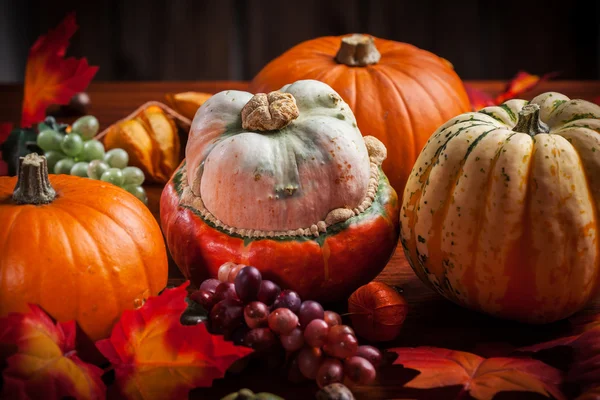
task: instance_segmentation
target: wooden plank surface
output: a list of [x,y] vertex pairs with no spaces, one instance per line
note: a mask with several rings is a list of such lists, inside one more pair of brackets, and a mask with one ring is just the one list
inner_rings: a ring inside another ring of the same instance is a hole
[[[413,273],[403,255],[400,249],[377,279],[402,288],[411,307],[401,336],[391,343],[385,343],[382,347],[430,345],[475,352],[490,343],[504,342],[517,346],[530,344],[551,338],[566,332],[567,325],[565,321],[542,326],[531,326],[500,320],[464,309],[445,300],[425,287]],[[103,128],[126,116],[142,103],[152,100],[163,101],[165,93],[191,90],[209,92],[231,89],[244,90],[248,85],[244,82],[180,82],[110,83],[98,82],[90,85],[89,92],[92,102],[89,113],[98,117]],[[309,382],[294,386],[283,379],[273,379],[266,371],[255,369],[217,381],[212,388],[194,390],[192,398],[216,398],[245,386],[257,391],[271,391],[289,399],[312,399],[317,389],[314,383]],[[419,398],[418,394],[408,392],[400,387],[402,379],[397,367],[386,367],[381,371],[377,382],[374,386],[353,388],[358,398],[380,399],[401,398]],[[524,97],[529,98],[540,92],[559,91],[571,97],[590,100],[600,96],[600,82],[555,81],[545,83]],[[19,119],[22,87],[17,85],[0,85],[0,122],[10,121],[18,124]],[[476,88],[495,94],[503,90],[505,83],[494,81],[468,82]],[[148,186],[151,210],[158,216],[158,202],[162,188],[158,186]],[[170,283],[179,284],[183,279],[173,263],[170,270]],[[596,299],[583,313],[600,312],[600,299]],[[342,310],[343,305],[333,305],[337,310]]]

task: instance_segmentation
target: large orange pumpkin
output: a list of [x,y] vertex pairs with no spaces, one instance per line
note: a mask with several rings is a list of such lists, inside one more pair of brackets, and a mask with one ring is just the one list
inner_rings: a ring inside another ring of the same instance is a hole
[[395,249],[399,232],[397,195],[379,168],[386,155],[384,146],[375,138],[362,136],[347,104],[326,84],[311,80],[287,85],[277,92],[256,95],[234,90],[218,93],[201,106],[193,121],[186,150],[186,160],[170,180],[161,197],[161,222],[171,254],[184,275],[197,284],[209,276],[215,277],[221,264],[230,261],[256,266],[266,278],[297,291],[302,297],[323,300],[339,300],[376,276],[384,267]]
[[469,100],[461,80],[447,61],[429,52],[408,44],[361,35],[354,35],[347,37],[322,37],[304,42],[292,48],[265,66],[250,84],[250,92],[266,92],[280,88],[287,83],[302,79],[316,79],[329,84],[349,104],[355,115],[361,132],[366,135],[373,135],[384,143],[389,155],[382,167],[395,190],[401,193],[411,169],[420,151],[435,129],[450,118],[470,110]]
[[26,312],[28,303],[38,304],[58,321],[76,320],[83,332],[93,341],[108,337],[114,324],[124,310],[138,308],[150,295],[155,295],[166,286],[168,270],[167,256],[163,238],[157,222],[145,205],[132,195],[112,184],[68,175],[48,175],[46,159],[35,154],[30,154],[21,159],[18,178],[0,177],[0,282],[0,315],[4,316],[11,312]]

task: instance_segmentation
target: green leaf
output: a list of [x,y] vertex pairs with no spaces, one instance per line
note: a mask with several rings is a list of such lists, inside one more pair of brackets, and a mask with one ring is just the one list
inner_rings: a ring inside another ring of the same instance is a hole
[[66,133],[66,130],[68,126],[68,124],[61,123],[57,123],[57,122],[55,118],[51,116],[47,116],[43,122],[39,123],[37,127],[39,133],[40,132],[49,129],[62,133]]
[[195,325],[199,323],[203,322],[208,319],[209,312],[196,302],[186,298],[187,305],[188,305],[186,309],[181,316],[180,321],[182,325]]
[[14,128],[11,132],[5,142],[0,145],[0,150],[2,153],[2,159],[8,164],[8,175],[13,176],[17,174],[19,158],[33,152],[37,152],[43,155],[43,151],[36,144],[37,133],[34,129],[28,128]]

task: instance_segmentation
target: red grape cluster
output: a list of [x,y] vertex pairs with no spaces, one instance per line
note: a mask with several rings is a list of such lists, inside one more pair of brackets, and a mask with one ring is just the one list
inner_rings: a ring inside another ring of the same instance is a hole
[[211,333],[224,335],[226,339],[252,348],[258,351],[266,351],[280,344],[293,358],[292,367],[298,369],[301,375],[309,379],[315,379],[319,387],[343,381],[345,377],[358,384],[368,384],[374,381],[376,374],[375,368],[381,363],[382,353],[373,346],[360,346],[352,328],[342,324],[341,315],[331,311],[325,311],[318,302],[307,300],[303,302],[296,292],[289,290],[283,290],[271,280],[263,280],[260,271],[254,267],[225,262],[218,270],[218,279],[206,279],[190,297],[210,312],[207,325]]

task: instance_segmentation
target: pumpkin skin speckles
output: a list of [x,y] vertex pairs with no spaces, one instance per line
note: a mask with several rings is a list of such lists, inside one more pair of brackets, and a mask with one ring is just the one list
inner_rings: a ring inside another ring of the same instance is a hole
[[[559,93],[546,93],[536,97],[529,103],[523,100],[511,100],[500,106],[486,107],[478,112],[463,114],[446,122],[431,137],[417,160],[405,189],[401,213],[401,242],[412,267],[423,281],[449,299],[465,306],[501,317],[532,323],[545,323],[565,318],[584,307],[598,287],[600,263],[598,248],[598,203],[600,199],[600,156],[595,150],[600,147],[600,106],[580,100],[571,100]],[[525,133],[521,122],[527,110],[534,110],[542,122],[537,128],[532,124],[526,126],[534,132]]]

